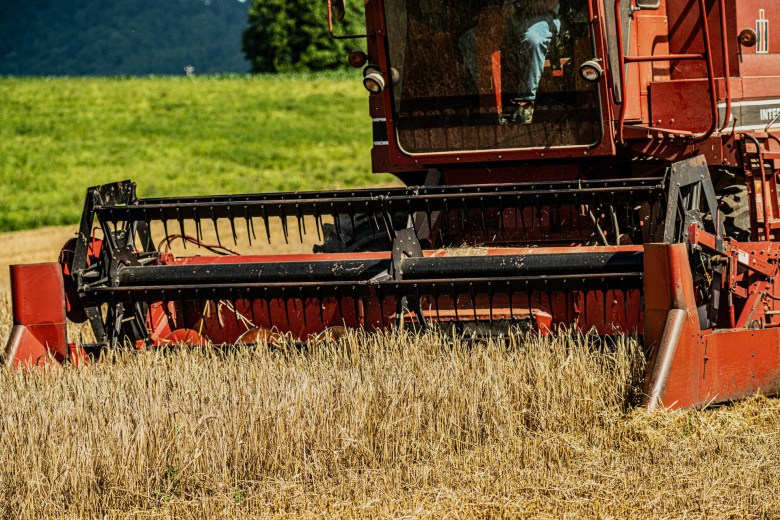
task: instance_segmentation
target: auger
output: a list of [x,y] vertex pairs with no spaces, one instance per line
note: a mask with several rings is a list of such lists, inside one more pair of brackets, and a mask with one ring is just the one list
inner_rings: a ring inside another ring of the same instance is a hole
[[[271,343],[282,334],[296,341],[337,336],[348,328],[368,329],[446,327],[477,336],[498,334],[519,326],[544,334],[562,325],[609,334],[640,333],[648,358],[644,403],[650,408],[699,406],[780,390],[780,290],[777,279],[780,251],[780,205],[777,186],[780,136],[775,130],[780,112],[780,62],[769,35],[775,16],[780,23],[780,5],[749,0],[562,0],[502,2],[366,0],[366,35],[333,35],[366,40],[367,52],[350,52],[349,63],[362,68],[373,128],[372,169],[395,174],[405,186],[396,188],[140,199],[131,180],[88,188],[79,233],[63,247],[58,263],[11,266],[14,326],[4,357],[8,366],[79,361],[122,346],[144,349],[175,343]],[[97,341],[92,345],[68,344],[67,322],[89,322]],[[328,0],[329,30],[344,12],[343,0]],[[312,252],[301,253],[301,244],[315,244]]]

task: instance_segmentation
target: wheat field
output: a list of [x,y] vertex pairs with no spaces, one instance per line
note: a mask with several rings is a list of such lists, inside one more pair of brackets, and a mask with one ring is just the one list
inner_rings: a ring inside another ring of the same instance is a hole
[[[292,517],[316,518],[527,518],[780,518],[780,499],[776,493],[780,476],[780,401],[762,397],[712,410],[650,413],[636,407],[644,360],[637,340],[627,337],[605,342],[594,336],[564,333],[546,339],[519,333],[476,344],[443,331],[418,336],[401,333],[370,336],[353,333],[338,342],[313,344],[301,349],[292,346],[182,349],[149,353],[119,353],[85,367],[56,367],[32,372],[0,371],[0,513],[3,517],[178,518]],[[7,246],[0,257],[3,287],[7,287],[7,263],[50,260],[73,229],[49,228],[37,231],[0,235]],[[6,292],[0,305],[0,336],[5,341],[11,320]]]
[[519,334],[476,345],[442,332],[423,336],[353,334],[334,344],[312,345],[302,350],[291,348],[184,349],[143,354],[123,353],[87,367],[0,373],[0,437],[0,515],[25,518],[62,517],[230,518],[235,517],[457,517],[645,518],[650,517],[777,517],[780,511],[777,493],[780,404],[764,397],[717,410],[649,414],[633,407],[642,358],[636,342],[626,337],[609,344],[588,336],[564,335],[546,339]]

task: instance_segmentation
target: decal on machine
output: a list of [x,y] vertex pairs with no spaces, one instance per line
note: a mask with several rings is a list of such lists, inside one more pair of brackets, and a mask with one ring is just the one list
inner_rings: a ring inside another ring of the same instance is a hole
[[[736,101],[732,105],[732,116],[729,120],[730,124],[734,123],[733,116],[737,117],[735,131],[740,131],[762,129],[766,128],[770,124],[774,126],[780,124],[780,99],[757,99],[751,100]],[[725,111],[726,107],[726,103],[718,103],[719,111],[719,121],[723,122],[726,115]],[[726,132],[731,131],[729,127]]]
[[757,36],[756,53],[759,54],[765,54],[769,53],[769,22],[765,17],[765,10],[761,9],[759,12],[759,17],[756,23],[756,32]]

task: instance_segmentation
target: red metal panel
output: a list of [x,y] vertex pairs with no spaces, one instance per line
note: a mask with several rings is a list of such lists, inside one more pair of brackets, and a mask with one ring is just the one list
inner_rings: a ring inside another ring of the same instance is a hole
[[[746,99],[754,99],[767,98],[776,99],[780,98],[780,73],[779,74],[750,77],[745,77],[741,78],[743,97]],[[778,27],[779,32],[780,27]],[[780,33],[778,35],[780,38]]]
[[[684,245],[647,244],[645,248],[645,345],[653,350],[649,356],[645,390],[647,406],[653,407],[659,404],[673,408],[696,407],[743,398],[759,391],[771,396],[780,392],[780,328],[758,330],[730,330],[700,331],[699,326],[688,255]],[[667,317],[671,315],[670,311],[686,313],[676,344],[669,344]],[[661,403],[654,402],[649,396],[660,398]],[[659,380],[658,376],[663,373],[665,380]],[[668,371],[662,370],[666,363]]]
[[741,0],[736,2],[735,33],[747,28],[757,30],[762,15],[768,26],[768,53],[761,53],[761,43],[751,48],[741,47],[741,58],[739,66],[740,75],[744,77],[759,76],[780,76],[780,3],[775,1],[755,0]]
[[69,349],[66,335],[65,298],[61,267],[58,262],[23,265],[11,265],[10,270],[13,308],[14,328],[6,348],[5,361],[6,365],[33,365],[45,362],[50,353],[58,362],[68,359]]
[[721,402],[743,398],[760,391],[768,395],[777,394],[780,389],[780,330],[776,329],[760,330],[725,330],[703,335],[697,340],[701,378],[699,385],[698,402],[706,402],[710,400]]
[[[293,338],[303,340],[330,327],[359,327],[373,330],[392,327],[397,309],[393,297],[375,292],[357,300],[350,297],[300,300],[291,287],[291,297],[286,299],[271,299],[239,300],[234,307],[228,302],[170,302],[164,307],[159,303],[153,303],[147,320],[152,340],[159,343],[176,329],[190,329],[214,342],[234,342],[249,329],[257,327],[290,334]],[[553,290],[528,293],[523,292],[512,295],[496,294],[491,299],[484,295],[457,294],[457,306],[451,294],[440,294],[438,298],[424,297],[421,305],[423,312],[432,321],[449,322],[457,315],[459,321],[485,321],[532,318],[538,323],[537,315],[549,314],[550,325],[577,326],[585,330],[595,328],[599,333],[610,334],[616,331],[642,332],[641,291],[618,286],[586,290],[573,281],[568,291]],[[387,252],[303,255],[220,257],[194,257],[169,260],[174,264],[188,265],[197,264],[277,262],[358,259],[388,259]],[[483,249],[485,255],[567,254],[574,250],[570,247],[498,248]],[[586,248],[591,253],[628,252],[641,253],[642,245],[623,246],[595,246]],[[447,256],[447,250],[424,251],[424,256]]]
[[[670,52],[677,54],[700,53],[704,52],[703,41],[700,34],[700,12],[697,4],[699,0],[676,0],[667,2],[667,7],[669,22],[669,44]],[[712,43],[712,57],[716,77],[723,77],[724,73],[718,0],[707,0],[707,18],[710,28]],[[733,0],[726,3],[727,20],[727,37],[730,48],[729,61],[732,74],[737,76],[739,69],[739,59],[736,46],[738,30],[734,23],[736,18],[737,2]],[[702,78],[706,77],[706,68],[703,61],[674,61],[671,70],[673,79],[683,79]]]
[[15,324],[27,324],[63,323],[65,319],[65,311],[63,299],[63,284],[60,264],[55,262],[37,264],[17,265],[10,266],[12,297],[14,304],[13,316]]
[[644,338],[647,348],[651,348],[659,343],[668,311],[672,308],[671,299],[670,277],[667,268],[667,261],[665,250],[656,244],[647,244],[645,248],[644,268],[645,274],[645,280],[653,280],[652,284],[645,283],[644,299],[645,303],[644,308],[645,319]]
[[[668,19],[664,16],[659,16],[646,11],[638,11],[636,18],[636,55],[669,55],[668,34]],[[629,107],[627,114],[627,119],[639,119],[640,115],[637,111],[641,112],[641,120],[646,124],[651,123],[648,102],[648,85],[655,81],[668,81],[670,76],[669,61],[659,61],[634,64],[629,66],[629,78],[637,75],[633,73],[638,71],[638,82],[628,88],[637,88],[639,96],[636,100],[638,107]]]
[[[656,127],[684,131],[697,132],[706,130],[711,120],[711,115],[709,107],[701,101],[708,98],[708,82],[704,79],[693,79],[689,80],[677,80],[666,82],[660,81],[651,84],[649,88],[652,125]],[[732,99],[738,101],[745,97],[742,88],[742,82],[736,79],[731,81],[731,91]],[[722,79],[717,82],[718,100],[724,100],[726,96],[725,84]],[[721,123],[725,116],[725,105],[721,104],[720,110],[721,116]],[[739,106],[734,106],[732,111],[739,120]]]
[[[693,284],[686,244],[646,244],[645,249],[645,327],[644,331],[645,347],[649,352],[645,382],[645,404],[652,409],[659,405],[678,407],[694,406],[698,404],[699,360],[701,356],[695,341],[699,328]],[[670,338],[669,333],[673,331],[667,324],[671,311],[684,312],[685,316],[675,338]]]
[[687,131],[695,133],[706,131],[711,122],[711,114],[707,104],[702,102],[708,98],[709,87],[706,80],[682,80],[681,81],[659,82],[650,84],[650,97],[652,120],[652,125],[656,127]]
[[[7,367],[29,367],[42,365],[48,362],[49,356],[49,351],[47,347],[47,342],[41,341],[38,337],[40,330],[35,332],[26,326],[20,325],[14,325],[10,335],[6,348],[4,362]],[[56,360],[63,361],[64,357]]]

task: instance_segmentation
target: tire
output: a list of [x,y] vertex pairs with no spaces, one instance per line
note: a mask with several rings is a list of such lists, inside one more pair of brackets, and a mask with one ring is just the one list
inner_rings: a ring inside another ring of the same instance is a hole
[[365,215],[357,214],[354,219],[340,214],[338,233],[336,225],[328,223],[323,225],[323,243],[314,246],[313,251],[319,253],[357,252],[382,251],[390,251],[392,243],[387,235],[386,231],[377,229],[376,225]]

